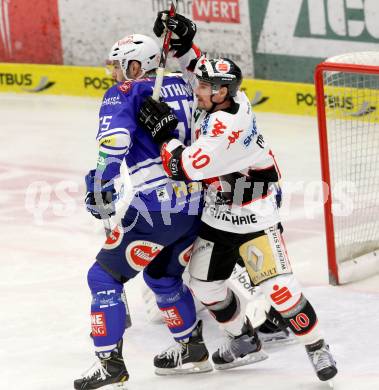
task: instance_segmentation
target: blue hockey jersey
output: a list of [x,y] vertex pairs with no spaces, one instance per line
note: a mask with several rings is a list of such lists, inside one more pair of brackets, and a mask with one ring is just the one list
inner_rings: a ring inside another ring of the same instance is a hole
[[[154,84],[154,79],[146,78],[116,84],[105,93],[99,115],[99,130],[97,136],[99,146],[98,169],[102,170],[102,178],[107,181],[119,176],[121,163],[125,159],[136,197],[143,201],[148,211],[176,210],[182,212],[194,214],[194,210],[198,210],[201,203],[202,187],[200,182],[179,182],[169,179],[164,172],[158,147],[147,132],[138,125],[137,115],[143,102],[147,96],[151,96]],[[179,120],[179,124],[174,133],[175,137],[188,146],[191,142],[191,116],[193,100],[192,92],[180,76],[170,76],[164,78],[161,94],[164,101],[170,105]]]

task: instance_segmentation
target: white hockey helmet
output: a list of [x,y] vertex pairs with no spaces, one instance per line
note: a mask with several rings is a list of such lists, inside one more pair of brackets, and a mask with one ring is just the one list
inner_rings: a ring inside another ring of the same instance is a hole
[[150,37],[140,34],[132,34],[121,39],[114,44],[109,54],[109,61],[119,61],[122,70],[125,77],[127,79],[126,72],[128,68],[129,61],[135,60],[140,62],[143,74],[157,68],[159,64],[159,55],[160,51],[156,42]]

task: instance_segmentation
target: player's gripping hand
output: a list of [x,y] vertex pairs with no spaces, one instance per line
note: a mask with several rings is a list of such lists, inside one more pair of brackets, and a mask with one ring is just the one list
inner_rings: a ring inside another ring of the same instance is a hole
[[160,144],[173,137],[170,133],[178,126],[178,120],[168,105],[164,102],[157,102],[150,97],[148,97],[143,103],[138,114],[138,120],[140,125],[150,133],[156,143]]
[[112,180],[107,182],[102,181],[95,176],[97,170],[90,170],[88,174],[85,176],[86,190],[86,194],[85,201],[87,210],[97,219],[107,219],[115,214],[115,201],[117,197]]
[[173,18],[168,16],[169,11],[164,11],[158,12],[157,17],[154,24],[153,30],[156,36],[161,37],[166,27],[174,34],[170,41],[170,49],[176,51],[175,56],[180,57],[189,51],[192,46],[194,37],[196,33],[197,28],[194,22],[187,18],[177,13]]

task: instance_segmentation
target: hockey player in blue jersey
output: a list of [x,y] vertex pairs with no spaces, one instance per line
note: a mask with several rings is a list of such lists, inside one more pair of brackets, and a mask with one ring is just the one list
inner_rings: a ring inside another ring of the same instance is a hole
[[[88,283],[92,296],[91,312],[92,334],[98,361],[83,377],[74,382],[75,389],[95,389],[110,385],[121,386],[129,377],[122,355],[122,339],[125,328],[126,310],[123,300],[123,284],[143,270],[144,280],[156,295],[157,303],[172,334],[177,342],[174,347],[155,357],[154,362],[157,374],[184,373],[208,371],[213,368],[208,360],[208,352],[202,340],[201,323],[196,321],[196,313],[191,293],[182,281],[181,275],[189,259],[193,243],[197,236],[202,199],[201,183],[189,181],[174,181],[168,178],[164,172],[158,148],[150,136],[137,125],[137,114],[144,99],[152,94],[155,73],[158,63],[159,49],[154,40],[144,35],[135,34],[118,41],[113,47],[109,56],[115,67],[112,75],[118,82],[105,93],[99,115],[99,128],[97,136],[99,151],[97,167],[86,175],[87,194],[86,203],[88,211],[98,219],[107,219],[114,215],[116,195],[114,181],[119,176],[121,163],[125,160],[133,187],[134,194],[129,207],[118,226],[112,231],[88,272]],[[191,141],[190,119],[193,98],[182,77],[173,75],[164,78],[161,96],[174,111],[178,119],[173,129],[175,137],[188,146]],[[187,44],[191,47],[193,32],[187,32]]]

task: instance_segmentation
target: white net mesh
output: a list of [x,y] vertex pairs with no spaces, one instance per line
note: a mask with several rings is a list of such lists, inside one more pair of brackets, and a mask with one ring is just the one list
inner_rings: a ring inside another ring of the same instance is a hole
[[325,101],[329,158],[329,165],[331,180],[331,190],[333,202],[333,215],[336,251],[337,263],[350,260],[379,248],[379,52],[365,52],[346,54],[328,59],[327,62],[376,66],[376,72],[370,73],[354,73],[350,71],[330,71],[324,72]]

